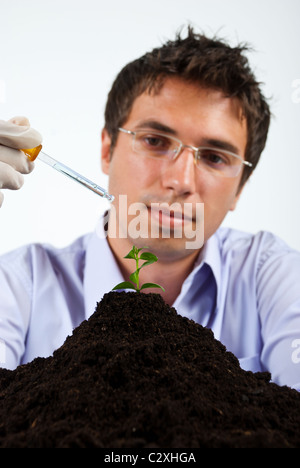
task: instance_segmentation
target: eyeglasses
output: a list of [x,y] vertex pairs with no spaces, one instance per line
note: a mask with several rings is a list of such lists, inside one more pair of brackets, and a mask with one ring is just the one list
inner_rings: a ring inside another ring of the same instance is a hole
[[189,148],[193,153],[196,166],[200,169],[207,170],[217,175],[228,177],[237,177],[239,174],[243,165],[252,167],[252,163],[244,160],[239,156],[226,150],[213,147],[196,147],[189,145],[185,145],[178,139],[159,132],[143,130],[139,130],[134,132],[123,128],[118,128],[119,131],[132,136],[132,148],[136,153],[159,160],[168,160],[174,161],[180,154],[184,148]]

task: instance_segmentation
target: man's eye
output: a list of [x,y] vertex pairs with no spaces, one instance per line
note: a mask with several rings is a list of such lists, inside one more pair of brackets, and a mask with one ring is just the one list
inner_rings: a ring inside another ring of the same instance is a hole
[[201,152],[200,157],[203,161],[212,166],[229,165],[231,164],[230,158],[226,155],[222,153],[219,153],[214,150],[205,150]]
[[153,149],[167,149],[170,145],[168,139],[156,136],[145,136],[143,140],[145,145],[150,148]]

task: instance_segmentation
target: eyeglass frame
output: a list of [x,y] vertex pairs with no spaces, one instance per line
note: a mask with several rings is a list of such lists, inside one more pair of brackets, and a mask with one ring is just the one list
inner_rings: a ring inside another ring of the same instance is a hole
[[[233,157],[238,159],[241,163],[239,170],[237,174],[232,176],[226,176],[223,172],[215,172],[225,177],[232,178],[237,177],[240,173],[243,165],[251,168],[253,165],[252,163],[243,159],[238,155],[232,152],[215,147],[202,147],[204,146],[196,147],[189,145],[183,144],[181,140],[177,139],[176,137],[170,136],[166,133],[161,132],[154,130],[153,133],[155,135],[167,137],[171,140],[176,141],[179,145],[177,151],[171,161],[175,161],[185,147],[191,149],[194,155],[194,160],[197,168],[198,166],[197,161],[201,161],[201,158],[197,158],[197,156],[201,150],[215,150],[218,152],[222,152]],[[124,133],[135,137],[137,133],[143,132],[147,130],[143,130],[133,131],[129,130],[119,127],[118,130]],[[133,141],[134,144],[134,138]]]

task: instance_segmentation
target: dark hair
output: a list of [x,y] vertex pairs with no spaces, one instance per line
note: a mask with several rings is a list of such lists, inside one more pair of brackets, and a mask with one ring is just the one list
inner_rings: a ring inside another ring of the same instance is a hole
[[271,113],[268,104],[261,91],[260,86],[250,68],[248,60],[243,53],[249,50],[247,45],[230,46],[222,40],[215,38],[209,38],[204,35],[195,33],[190,26],[186,37],[182,38],[179,32],[174,41],[169,41],[125,66],[117,76],[109,93],[105,111],[105,127],[112,140],[112,151],[116,142],[118,133],[118,127],[122,126],[127,119],[136,98],[146,91],[158,92],[164,82],[165,78],[175,76],[208,88],[220,90],[228,97],[237,97],[241,104],[243,113],[246,118],[248,137],[245,158],[253,164],[252,168],[245,167],[243,172],[240,187],[244,184],[257,164],[266,142]]

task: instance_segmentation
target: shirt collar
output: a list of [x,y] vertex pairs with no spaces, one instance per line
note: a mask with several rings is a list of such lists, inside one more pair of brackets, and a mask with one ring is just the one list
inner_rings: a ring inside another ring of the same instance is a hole
[[116,260],[110,248],[104,231],[102,225],[102,217],[99,225],[94,233],[92,233],[87,246],[86,255],[86,260],[84,278],[84,289],[85,315],[86,319],[94,312],[97,304],[102,298],[104,294],[112,290],[113,287],[124,280],[121,273]]
[[218,234],[218,231],[210,237],[205,244],[199,255],[197,262],[201,261],[209,265],[213,271],[217,284],[220,284],[221,274],[221,257],[220,242]]
[[217,288],[217,306],[219,303],[221,288],[221,270],[222,262],[221,258],[220,239],[217,230],[206,242],[201,250],[197,259],[195,265],[193,272],[191,273],[192,277],[199,271],[201,267],[205,264],[209,266],[214,276],[216,282]]

